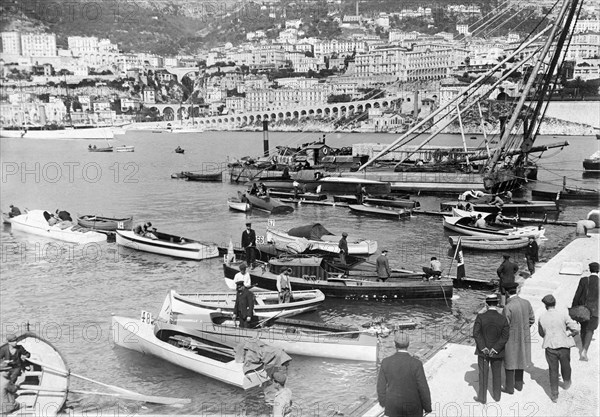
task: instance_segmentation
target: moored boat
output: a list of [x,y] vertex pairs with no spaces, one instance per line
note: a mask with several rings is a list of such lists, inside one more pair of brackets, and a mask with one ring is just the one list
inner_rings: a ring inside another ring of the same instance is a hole
[[[474,210],[485,212],[495,212],[499,209],[501,209],[505,212],[537,212],[558,211],[559,209],[557,204],[547,201],[524,201],[520,202],[514,201],[509,203],[505,203],[500,206],[488,203],[481,203],[473,202],[471,203]],[[442,211],[449,211],[454,208],[459,208],[465,204],[461,201],[450,201],[448,202],[442,202],[440,206]]]
[[443,227],[455,232],[471,236],[481,236],[485,237],[502,236],[533,236],[536,238],[543,238],[546,230],[541,226],[531,226],[507,228],[487,227],[479,228],[472,224],[473,219],[468,217],[461,217],[443,216]]
[[158,239],[154,239],[144,236],[138,235],[134,232],[130,230],[116,230],[116,243],[136,250],[179,258],[198,260],[213,258],[218,256],[218,247],[215,243],[202,242],[191,239],[159,232],[152,232]]
[[592,155],[588,158],[585,158],[583,162],[583,167],[585,171],[600,171],[600,151],[597,151]]
[[102,147],[98,147],[89,145],[88,147],[88,151],[91,152],[113,152],[113,148],[112,146]]
[[178,146],[175,150],[175,153],[182,154],[186,153],[184,152],[186,151],[182,148]]
[[83,244],[107,241],[106,235],[82,227],[69,221],[65,221],[59,222],[51,226],[44,215],[45,212],[50,219],[51,214],[42,210],[30,210],[27,212],[9,219],[13,231],[20,231],[49,238],[74,243]]
[[29,363],[17,380],[16,383],[18,387],[16,402],[20,404],[19,409],[15,410],[12,415],[20,416],[33,415],[55,416],[61,411],[67,399],[69,384],[69,369],[64,358],[56,348],[49,342],[33,333],[27,332],[17,337],[17,344],[22,346],[31,354],[30,358],[37,363]]
[[[173,290],[170,290],[165,300],[161,311],[167,310],[181,314],[200,314],[218,311],[229,314],[233,313],[236,297],[236,291],[226,292],[184,293],[180,294]],[[266,291],[258,291],[254,292],[255,303],[254,312],[256,316],[264,318],[276,316],[281,317],[287,317],[315,310],[325,299],[324,294],[317,290],[293,291],[293,301],[280,305],[278,292]]]
[[206,182],[222,182],[222,173],[220,170],[219,172],[203,173],[185,172],[185,178],[187,181]]
[[158,321],[152,324],[124,317],[112,316],[112,325],[114,342],[119,346],[146,354],[150,354],[187,369],[223,382],[246,390],[260,385],[268,380],[267,375],[262,372],[244,372],[244,363],[236,361],[234,349],[224,343],[209,342],[189,333],[185,327],[171,325]]
[[[399,197],[388,196],[368,197],[368,196],[363,199],[364,203],[370,204],[375,206],[390,207],[400,208],[413,209],[420,207],[420,203],[417,201]],[[358,202],[356,195],[333,195],[334,202],[343,202],[353,204],[357,204]]]
[[294,208],[281,202],[281,201],[273,197],[265,196],[257,196],[249,193],[245,193],[245,197],[252,207],[260,210],[268,212],[272,214],[288,214],[294,211]]
[[[336,253],[340,252],[338,245],[341,237],[334,235],[319,223],[316,223],[290,229],[288,232],[267,228],[266,241],[282,245],[287,245],[293,243],[309,247],[306,249],[315,250],[320,250],[325,252]],[[349,255],[371,255],[377,251],[377,242],[375,241],[351,237],[347,237]]]
[[294,192],[281,191],[273,190],[269,190],[269,195],[273,197],[280,198],[294,199],[312,201],[321,201],[327,199],[327,195],[323,194],[307,192],[305,193],[303,192],[295,194]]
[[234,211],[247,212],[251,210],[251,206],[245,198],[242,193],[238,192],[238,196],[236,197],[229,197],[227,201],[228,207]]
[[396,209],[389,207],[381,207],[373,206],[369,204],[351,204],[348,206],[350,211],[355,213],[375,216],[382,217],[386,217],[398,219],[402,217],[410,216],[410,211],[402,209]]
[[135,148],[134,146],[123,145],[119,145],[114,148],[115,152],[134,152]]
[[539,190],[535,189],[531,190],[532,196],[538,198],[550,200],[567,201],[589,201],[598,202],[600,199],[600,191],[596,190],[576,188],[564,187],[563,189],[556,191]]
[[459,238],[463,248],[481,250],[508,250],[524,248],[528,245],[529,239],[527,236],[505,236],[507,237],[499,236],[450,236],[449,240],[452,246],[457,246]]
[[92,229],[106,231],[114,231],[118,229],[130,229],[133,221],[133,217],[114,218],[90,215],[77,216],[77,221],[80,226]]
[[[420,273],[418,278],[411,279],[409,278],[389,279],[385,282],[377,281],[376,276],[371,279],[365,278],[354,278],[348,277],[341,273],[331,274],[321,267],[322,258],[316,257],[306,257],[302,258],[295,258],[283,261],[271,260],[265,269],[260,268],[249,271],[251,278],[252,284],[267,290],[276,290],[277,274],[283,263],[292,270],[290,281],[293,290],[312,290],[317,289],[323,292],[326,297],[335,297],[353,299],[451,299],[453,291],[453,283],[451,279],[444,279],[433,281],[423,281]],[[232,280],[239,269],[239,263],[226,263],[223,265],[225,277]]]

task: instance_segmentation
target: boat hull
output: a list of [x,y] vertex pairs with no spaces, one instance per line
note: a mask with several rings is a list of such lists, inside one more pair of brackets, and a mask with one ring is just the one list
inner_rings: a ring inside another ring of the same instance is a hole
[[[282,231],[267,228],[267,234],[266,236],[267,242],[272,242],[283,245],[294,243],[300,240],[308,242],[311,250],[319,250],[332,253],[340,253],[339,245],[340,236],[324,235],[321,241],[302,238],[290,235]],[[373,255],[377,250],[377,242],[369,240],[358,240],[350,238],[347,238],[349,255]]]
[[243,202],[236,198],[229,198],[227,202],[228,206],[231,210],[243,212],[247,212],[251,210],[251,206],[248,202]]
[[[420,206],[419,202],[407,199],[393,198],[387,199],[383,198],[365,197],[363,202],[369,204],[376,206],[399,208],[414,209]],[[358,202],[356,195],[334,195],[334,202],[341,202],[353,204],[357,204]]]
[[545,199],[549,200],[568,201],[593,201],[598,202],[600,199],[600,192],[591,190],[580,190],[567,188],[562,190],[557,191],[553,191],[533,190],[531,192],[533,197]]
[[185,174],[185,178],[187,181],[208,182],[221,182],[222,180],[222,172],[213,173],[209,174],[197,174],[189,172]]
[[122,145],[114,148],[115,152],[134,152],[135,149],[134,146],[130,146]]
[[404,216],[409,216],[410,212],[403,210],[405,209],[382,208],[365,205],[351,204],[347,207],[349,207],[350,211],[355,213],[374,216],[381,217],[386,217],[391,218],[398,219]]
[[246,193],[245,196],[248,201],[251,205],[253,209],[254,208],[269,212],[273,214],[288,214],[294,211],[294,208],[290,206],[284,204],[280,201],[272,197],[266,197],[262,198],[257,196]]
[[463,222],[472,220],[464,217],[453,217],[443,216],[443,226],[447,229],[462,234],[470,236],[490,237],[525,236],[533,236],[536,238],[543,238],[545,233],[545,229],[533,226],[529,226],[525,227],[508,229],[483,228],[479,228],[461,223],[461,218]]
[[[349,279],[340,278],[320,279],[310,274],[302,274],[302,267],[292,267],[294,277],[290,278],[292,287],[296,290],[320,290],[328,297],[355,299],[451,299],[453,291],[453,282],[447,279],[432,281],[401,279],[384,282],[380,282],[373,280]],[[270,271],[250,271],[252,284],[267,290],[276,290],[277,276]],[[224,264],[225,278],[233,279],[239,268],[234,264]]]
[[[528,237],[522,237],[518,236],[510,237],[486,237],[464,236],[460,238],[462,247],[467,249],[482,250],[507,250],[520,249],[526,247],[529,241]],[[452,246],[457,246],[459,237],[457,236],[450,236],[449,240]]]
[[263,381],[254,372],[244,376],[243,369],[243,363],[233,360],[229,362],[223,362],[209,358],[175,346],[161,340],[155,336],[155,325],[146,324],[136,320],[123,317],[112,316],[113,341],[119,346],[145,354],[149,354],[167,361],[178,366],[240,388],[247,389],[260,385]]
[[[475,211],[490,212],[496,212],[500,208],[501,208],[504,213],[529,212],[538,212],[559,211],[558,207],[556,203],[545,201],[532,201],[519,203],[521,202],[506,203],[500,207],[497,206],[492,204],[484,204],[472,203],[473,208]],[[452,201],[450,202],[443,202],[440,206],[442,211],[449,211],[462,205],[465,203],[461,201]]]
[[77,221],[80,226],[96,230],[107,231],[115,231],[118,229],[130,229],[132,225],[133,219],[132,217],[124,218],[111,218],[89,215],[86,215],[77,217]]
[[584,170],[589,171],[600,171],[600,159],[584,159],[583,164],[583,166]]
[[132,231],[116,230],[116,244],[141,251],[179,258],[195,260],[200,260],[218,257],[218,247],[213,244],[206,244],[186,239],[189,243],[180,244],[175,242],[160,240],[155,240],[137,235]]

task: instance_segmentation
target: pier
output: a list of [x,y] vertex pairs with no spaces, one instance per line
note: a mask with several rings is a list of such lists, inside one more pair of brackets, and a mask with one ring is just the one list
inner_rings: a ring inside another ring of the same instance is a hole
[[[571,349],[572,385],[569,390],[564,390],[561,385],[557,404],[551,401],[548,368],[542,343],[543,339],[539,336],[537,321],[545,309],[541,299],[551,293],[557,300],[556,309],[564,309],[569,307],[581,277],[589,275],[588,264],[599,260],[600,236],[595,228],[596,233],[575,239],[531,276],[522,282],[519,295],[530,302],[535,312],[536,322],[531,328],[531,339],[532,365],[525,370],[523,390],[510,395],[503,393],[499,402],[494,402],[490,395],[485,405],[475,401],[478,388],[478,371],[474,345],[444,344],[431,358],[421,357],[426,361],[424,366],[431,393],[433,410],[430,416],[567,416],[599,416],[599,337],[596,331],[588,353],[589,361],[579,361],[580,337],[575,337],[577,346]],[[371,399],[350,407],[343,414],[349,416],[384,416],[374,393]],[[487,390],[491,389],[491,374]]]

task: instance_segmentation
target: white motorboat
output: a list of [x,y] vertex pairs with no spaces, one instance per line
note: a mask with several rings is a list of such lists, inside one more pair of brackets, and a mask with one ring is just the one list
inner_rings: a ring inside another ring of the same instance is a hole
[[[42,210],[29,210],[28,212],[8,219],[6,217],[4,221],[10,223],[13,231],[20,231],[45,237],[58,240],[81,244],[85,244],[97,242],[103,242],[107,240],[107,235],[79,226],[76,222],[65,221],[59,222],[51,226],[46,218],[50,218],[52,215]],[[47,217],[43,214],[47,213]]]
[[180,258],[199,260],[218,257],[218,248],[216,244],[208,242],[202,242],[182,237],[159,232],[153,232],[156,239],[136,234],[132,231],[124,230],[116,230],[116,243],[136,250]]
[[472,224],[473,219],[469,217],[463,217],[443,216],[443,227],[461,234],[472,236],[482,236],[486,237],[497,236],[532,236],[537,239],[544,238],[545,230],[543,226],[536,227],[536,226],[517,227],[509,228],[485,227],[479,228]]
[[134,146],[120,145],[115,147],[114,146],[114,151],[117,152],[134,152],[135,148]]

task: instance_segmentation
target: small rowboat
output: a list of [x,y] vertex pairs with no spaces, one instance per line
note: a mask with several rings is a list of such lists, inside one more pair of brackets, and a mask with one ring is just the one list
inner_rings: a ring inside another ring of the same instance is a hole
[[134,146],[120,145],[118,146],[117,146],[113,149],[117,152],[134,152],[135,147]]
[[[181,314],[207,314],[211,312],[218,311],[229,314],[233,313],[236,297],[236,292],[219,292],[178,294],[175,290],[170,290],[165,300],[161,311],[168,309],[173,312]],[[287,317],[315,310],[325,299],[323,292],[316,290],[308,291],[293,291],[293,302],[279,304],[279,292],[265,291],[254,291],[255,300],[254,315],[265,318],[274,316],[281,317]]]
[[129,230],[116,230],[116,244],[141,251],[180,258],[195,260],[200,260],[218,257],[218,249],[217,245],[213,243],[203,242],[159,232],[152,232],[158,239],[154,239],[139,235]]
[[228,314],[216,313],[193,315],[168,314],[161,312],[159,319],[164,320],[174,325],[184,326],[189,332],[207,340],[216,341],[223,343],[233,344],[245,339],[260,338],[268,342],[272,346],[282,349],[289,354],[337,359],[365,361],[376,361],[378,356],[378,339],[374,330],[370,335],[366,330],[350,327],[333,325],[309,321],[283,318],[273,318],[264,320],[261,326],[256,328],[244,328],[242,332]]
[[460,237],[461,244],[463,248],[481,250],[507,250],[524,248],[528,245],[529,237],[521,236],[509,236],[503,237],[493,236],[450,236],[449,240],[452,246],[456,246]]
[[[364,203],[370,204],[375,206],[390,207],[401,208],[414,209],[420,207],[420,203],[417,201],[411,200],[407,198],[391,197],[364,197]],[[354,195],[334,195],[334,202],[344,202],[352,204],[357,204],[357,197]]]
[[113,218],[91,215],[85,215],[77,217],[77,221],[80,226],[92,229],[106,231],[114,231],[118,229],[130,229],[132,225],[133,217],[121,218]]
[[478,236],[489,237],[498,236],[502,237],[513,236],[533,236],[536,238],[543,238],[546,230],[542,227],[531,226],[507,228],[487,227],[481,228],[471,225],[472,219],[467,217],[459,217],[443,216],[443,224],[444,228],[451,230],[455,232],[471,236]]
[[98,242],[103,242],[107,240],[107,235],[93,231],[68,221],[59,222],[51,226],[44,216],[44,210],[29,210],[27,213],[4,220],[10,222],[13,231],[20,231],[49,238],[73,243],[84,244]]
[[113,152],[113,147],[111,146],[107,146],[109,147],[88,147],[88,151],[91,152]]
[[246,198],[253,208],[268,212],[272,214],[288,214],[294,211],[294,208],[288,205],[283,204],[281,201],[275,198],[267,196],[261,196],[261,197],[247,193],[244,194]]
[[410,216],[410,211],[402,209],[394,209],[386,207],[377,207],[369,205],[363,204],[361,205],[351,204],[348,206],[350,209],[350,211],[356,213],[382,217],[386,217],[398,219],[405,216]]
[[48,341],[32,333],[25,333],[17,338],[17,344],[22,346],[31,354],[30,358],[37,363],[30,363],[28,367],[19,377],[16,382],[18,388],[16,402],[20,404],[20,408],[10,415],[22,416],[33,415],[55,416],[61,411],[67,399],[69,384],[69,370],[65,360],[57,349]]
[[187,181],[206,182],[222,182],[222,171],[214,173],[197,173],[187,172],[185,177]]
[[182,148],[179,147],[175,149],[175,153],[180,154],[184,154],[185,150]]
[[257,372],[244,373],[244,363],[236,361],[234,350],[227,344],[216,342],[209,342],[181,326],[174,326],[157,320],[154,325],[124,317],[112,316],[112,325],[114,342],[119,346],[146,354],[150,354],[187,369],[223,382],[246,390],[260,385],[268,380],[267,376]]
[[297,193],[297,195],[292,192],[279,191],[269,190],[269,195],[272,197],[291,199],[295,199],[311,201],[319,201],[327,199],[327,195],[323,194],[313,193],[309,192],[303,193]]
[[228,203],[228,207],[233,210],[243,212],[247,212],[251,210],[251,206],[239,191],[238,193],[238,197],[232,197],[228,198],[227,203]]
[[556,191],[532,190],[531,192],[533,197],[551,200],[566,201],[591,201],[598,202],[600,199],[600,192],[596,190],[573,188],[564,187],[563,189]]
[[[483,203],[471,202],[474,210],[485,212],[496,212],[500,207],[505,212],[536,212],[557,211],[559,210],[558,206],[554,202],[544,201],[528,201],[518,202],[513,200],[513,202],[505,203],[501,206],[488,203]],[[464,201],[452,201],[441,203],[441,211],[449,211],[453,208],[456,208],[464,205]]]

